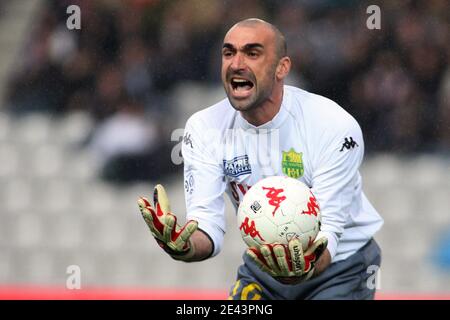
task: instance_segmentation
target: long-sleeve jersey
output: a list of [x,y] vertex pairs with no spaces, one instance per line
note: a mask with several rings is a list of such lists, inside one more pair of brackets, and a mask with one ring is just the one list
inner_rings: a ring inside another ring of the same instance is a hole
[[354,253],[366,243],[382,226],[383,220],[368,200],[362,190],[362,183],[359,169],[364,153],[364,144],[362,132],[356,120],[336,103],[329,99],[292,86],[284,86],[282,103],[279,111],[272,120],[260,126],[254,126],[245,120],[232,106],[227,98],[212,106],[198,112],[190,117],[186,124],[182,147],[182,153],[184,161],[184,178],[187,219],[197,220],[200,228],[209,235],[214,245],[213,256],[220,252],[225,231],[225,205],[224,192],[229,195],[236,209],[249,188],[263,178],[275,175],[286,175],[301,181],[310,187],[320,206],[322,221],[321,231],[318,236],[326,236],[328,240],[328,249],[334,262],[344,259]]

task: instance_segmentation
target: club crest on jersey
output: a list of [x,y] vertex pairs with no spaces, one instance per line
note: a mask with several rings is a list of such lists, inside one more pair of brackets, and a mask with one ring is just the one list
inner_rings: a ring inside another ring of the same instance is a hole
[[292,178],[296,179],[304,175],[304,169],[302,157],[302,153],[298,153],[292,148],[288,151],[282,151],[282,172],[286,175]]
[[251,167],[249,162],[248,155],[242,155],[244,156],[239,156],[234,158],[230,160],[223,160],[225,174],[232,177],[237,177],[246,174],[250,174],[251,172]]

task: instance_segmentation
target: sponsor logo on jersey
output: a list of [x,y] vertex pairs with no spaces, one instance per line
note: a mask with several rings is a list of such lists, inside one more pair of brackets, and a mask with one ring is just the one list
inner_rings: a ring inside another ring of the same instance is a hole
[[223,160],[224,170],[225,174],[232,177],[237,177],[246,174],[250,174],[251,172],[251,168],[247,154],[242,156],[239,156],[234,158],[230,160]]
[[304,169],[302,157],[302,153],[298,153],[292,148],[288,151],[282,151],[282,170],[284,174],[292,178],[296,179],[304,175]]
[[342,146],[340,150],[341,153],[344,149],[345,149],[349,150],[359,146],[353,139],[352,137],[346,138],[348,137],[346,137]]

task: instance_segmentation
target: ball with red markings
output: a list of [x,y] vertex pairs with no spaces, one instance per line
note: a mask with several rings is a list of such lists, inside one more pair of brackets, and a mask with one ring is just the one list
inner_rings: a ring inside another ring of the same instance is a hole
[[303,249],[305,251],[315,239],[320,229],[321,214],[318,202],[308,186],[298,180],[285,176],[273,176],[261,180],[250,188],[245,195],[238,209],[238,225],[243,239],[249,247],[258,247],[263,244],[275,243],[288,244],[289,240],[297,236],[301,241]]

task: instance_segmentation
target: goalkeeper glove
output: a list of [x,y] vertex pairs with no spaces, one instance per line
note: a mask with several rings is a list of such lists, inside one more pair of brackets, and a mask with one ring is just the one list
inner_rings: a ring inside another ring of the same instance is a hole
[[154,208],[146,198],[142,197],[138,200],[139,209],[144,219],[152,234],[162,249],[163,249],[176,260],[189,261],[194,255],[194,249],[190,239],[191,235],[197,230],[197,222],[192,220],[188,221],[182,228],[177,223],[177,217],[170,212],[170,208],[169,201],[163,186],[158,184],[154,190]]
[[279,281],[285,284],[296,284],[308,280],[313,276],[315,263],[326,248],[328,241],[326,237],[318,239],[303,253],[301,242],[297,237],[290,240],[287,246],[275,243],[262,245],[259,249],[254,247],[249,248],[246,252],[261,269],[269,274]]

